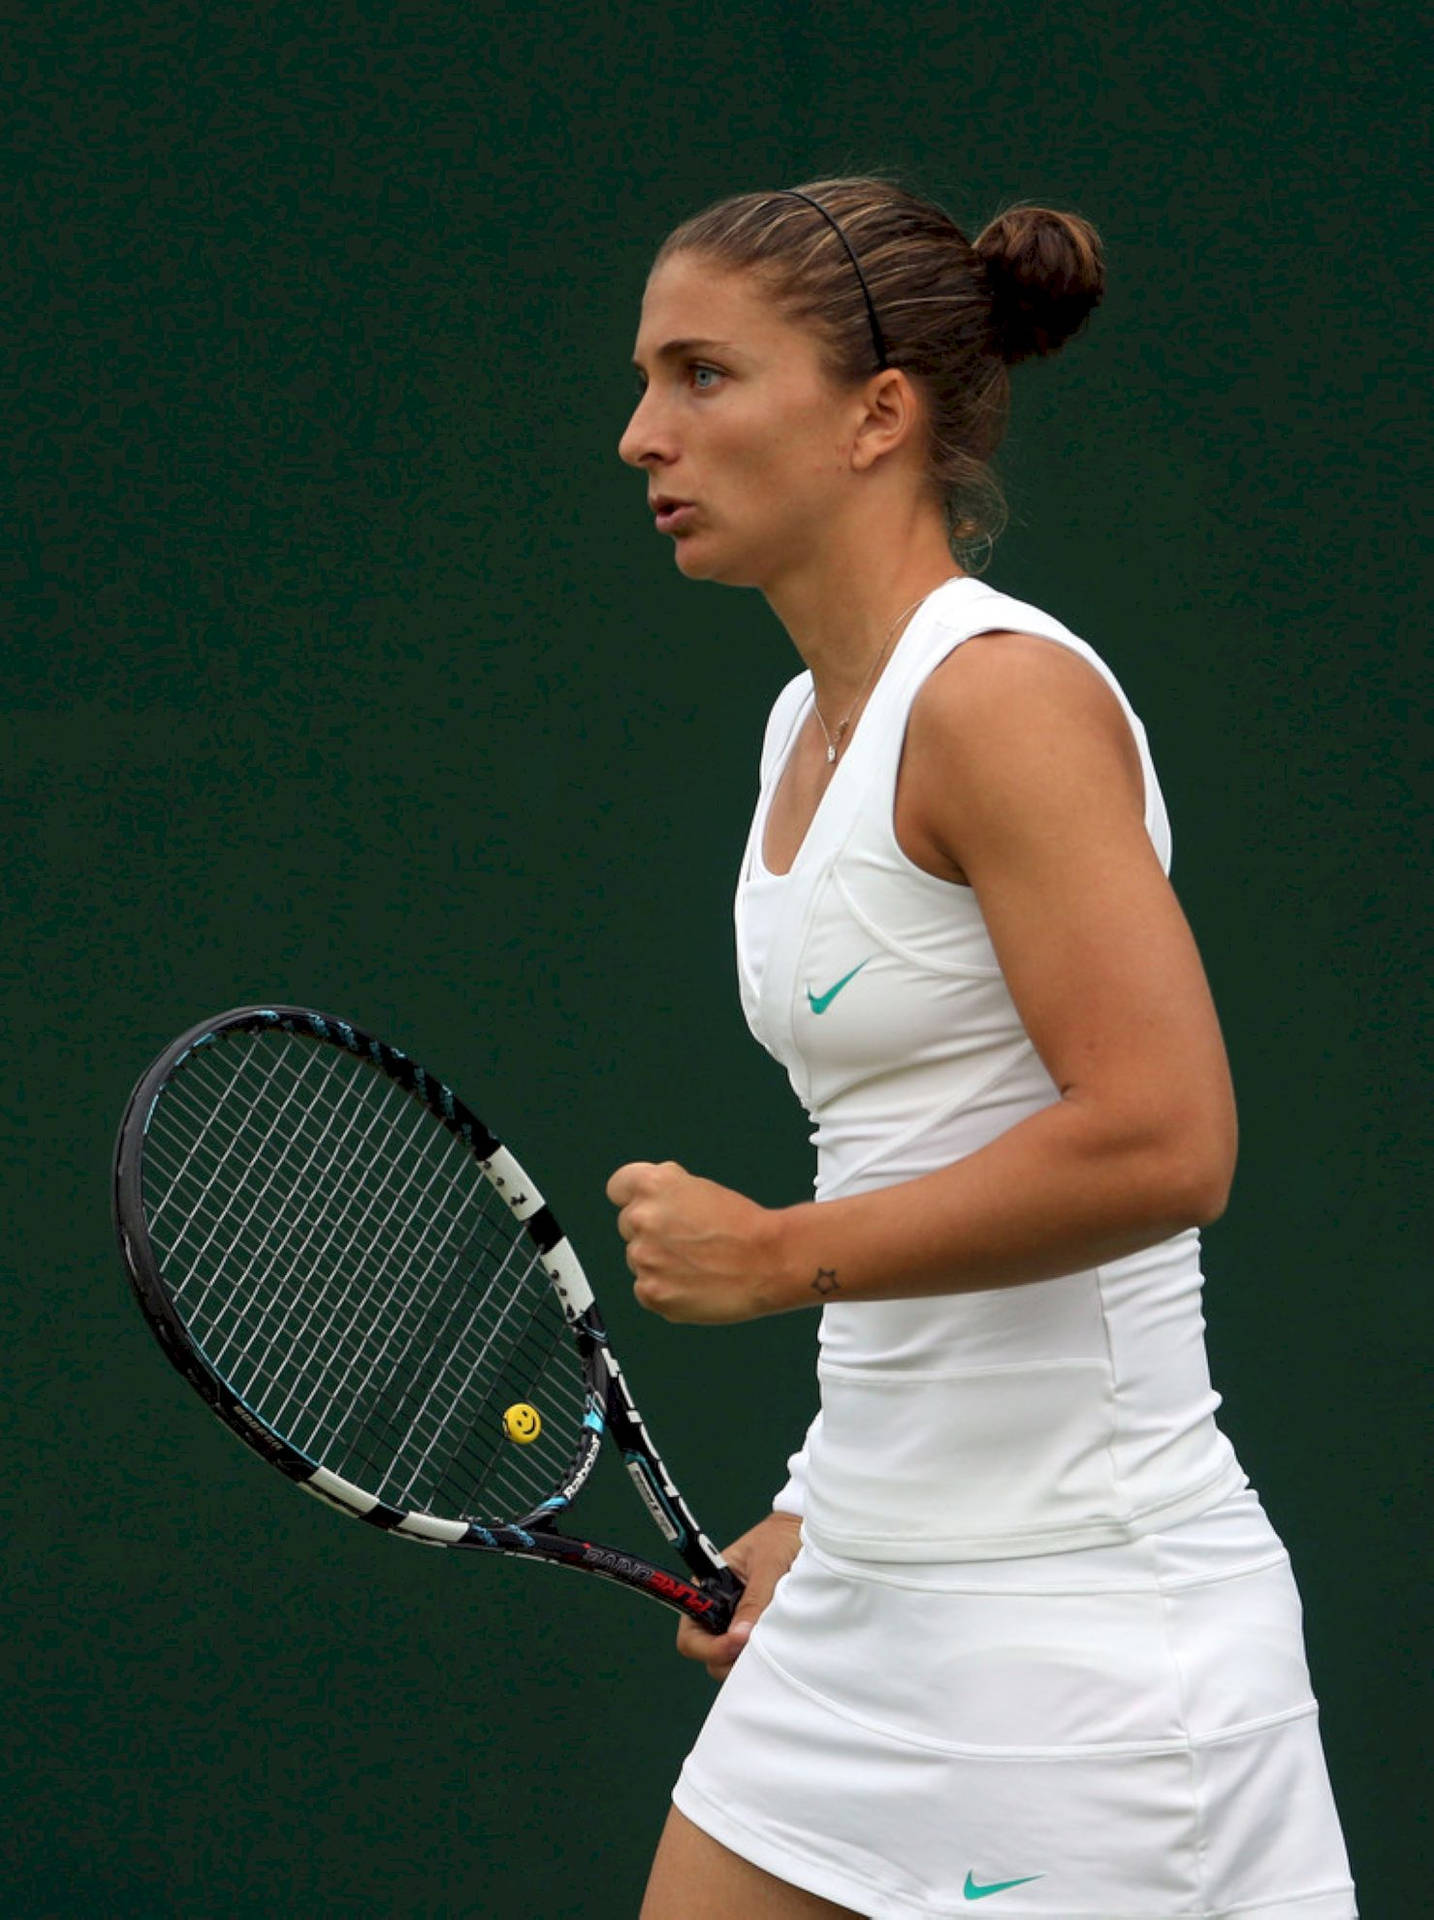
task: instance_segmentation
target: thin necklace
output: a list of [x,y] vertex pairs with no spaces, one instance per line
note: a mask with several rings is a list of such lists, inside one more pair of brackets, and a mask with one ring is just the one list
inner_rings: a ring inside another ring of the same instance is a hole
[[829,766],[834,763],[858,707],[868,692],[893,643],[898,630],[930,594],[924,594],[899,613],[888,630],[880,650],[864,683],[845,715],[837,724],[834,731],[828,729],[813,695],[813,709],[826,742],[826,761]]

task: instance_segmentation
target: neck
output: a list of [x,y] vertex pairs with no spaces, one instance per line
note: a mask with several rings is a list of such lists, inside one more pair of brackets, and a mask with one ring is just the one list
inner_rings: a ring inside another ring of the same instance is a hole
[[962,572],[951,557],[943,525],[926,518],[894,539],[869,529],[860,539],[833,537],[820,553],[765,587],[766,598],[812,674],[819,711],[834,726],[852,703],[864,697],[881,651],[893,644],[908,612],[939,585]]

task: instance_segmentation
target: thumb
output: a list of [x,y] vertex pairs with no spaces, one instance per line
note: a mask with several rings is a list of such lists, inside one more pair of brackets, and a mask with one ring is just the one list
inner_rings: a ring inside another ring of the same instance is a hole
[[767,1554],[754,1555],[741,1570],[746,1584],[724,1635],[726,1641],[744,1646],[751,1635],[757,1621],[772,1599],[776,1585],[787,1568]]
[[753,1603],[749,1609],[739,1608],[730,1622],[725,1636],[728,1643],[737,1649],[745,1646],[751,1636],[758,1618],[763,1610],[763,1605]]
[[654,1163],[635,1161],[623,1165],[614,1171],[606,1184],[606,1196],[615,1207],[622,1208],[642,1191],[655,1168]]
[[759,1575],[755,1585],[748,1585],[725,1631],[715,1642],[710,1641],[705,1651],[705,1662],[709,1676],[719,1681],[725,1678],[752,1636],[756,1624],[771,1598],[776,1581]]
[[777,1581],[768,1575],[765,1569],[754,1570],[753,1577],[746,1586],[727,1628],[727,1633],[745,1642],[749,1637],[756,1622],[771,1600]]

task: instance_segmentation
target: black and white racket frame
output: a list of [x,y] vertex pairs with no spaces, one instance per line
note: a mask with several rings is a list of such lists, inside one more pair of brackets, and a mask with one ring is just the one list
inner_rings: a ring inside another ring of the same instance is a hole
[[[120,1126],[114,1164],[114,1219],[123,1261],[138,1302],[169,1360],[232,1432],[305,1491],[376,1528],[422,1545],[468,1548],[572,1568],[624,1585],[683,1613],[716,1635],[728,1625],[743,1585],[699,1526],[670,1474],[634,1403],[579,1259],[537,1187],[512,1153],[452,1090],[403,1052],[340,1018],[292,1005],[241,1007],[198,1023],[168,1045],[136,1084]],[[146,1134],[162,1091],[194,1052],[233,1032],[273,1030],[342,1047],[397,1083],[461,1141],[536,1248],[581,1359],[588,1401],[579,1439],[558,1487],[538,1507],[506,1524],[492,1526],[393,1507],[313,1461],[267,1424],[204,1358],[170,1296],[146,1223],[142,1186]],[[650,1517],[692,1574],[689,1580],[634,1553],[558,1532],[556,1525],[592,1473],[606,1434],[616,1446]]]

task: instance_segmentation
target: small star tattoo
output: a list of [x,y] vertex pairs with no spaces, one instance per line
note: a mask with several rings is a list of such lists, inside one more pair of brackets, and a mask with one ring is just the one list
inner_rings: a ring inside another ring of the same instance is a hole
[[812,1289],[824,1298],[840,1290],[835,1269],[819,1268],[812,1283]]

